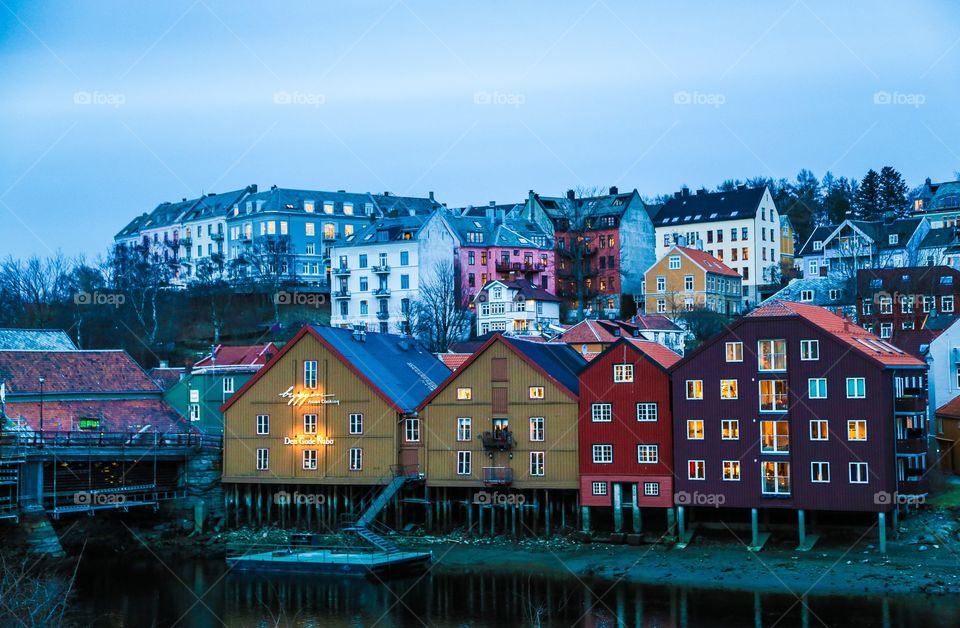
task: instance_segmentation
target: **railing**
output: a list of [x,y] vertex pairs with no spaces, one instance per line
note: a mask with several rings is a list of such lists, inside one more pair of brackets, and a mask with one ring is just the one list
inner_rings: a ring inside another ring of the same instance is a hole
[[372,272],[376,274],[384,274],[390,272],[390,266],[385,264],[379,265],[371,267]]
[[390,316],[390,313],[385,311],[378,311],[376,315],[378,319],[384,321],[389,320]]
[[6,431],[0,438],[0,446],[42,447],[156,447],[160,448],[193,447],[219,449],[223,448],[222,436],[197,432],[175,433],[151,432],[112,432],[90,431]]
[[501,451],[512,449],[513,445],[513,438],[512,434],[508,429],[495,432],[487,431],[482,433],[482,441],[485,449]]
[[508,485],[512,483],[513,479],[513,469],[508,467],[482,467],[482,473],[483,483],[487,485]]
[[495,269],[499,272],[542,272],[546,267],[541,263],[513,262],[501,260],[497,260],[495,263]]
[[373,291],[373,295],[377,297],[389,297],[391,292],[389,288],[378,288]]
[[921,397],[912,397],[904,396],[895,399],[895,411],[903,413],[920,413],[926,411],[926,405],[925,400]]
[[927,440],[923,430],[911,428],[906,431],[906,437],[896,441],[896,449],[897,453],[910,454],[923,454],[927,452],[928,448]]
[[349,290],[338,290],[333,292],[333,298],[350,298],[351,294]]
[[345,267],[340,267],[338,268],[334,268],[332,272],[334,275],[343,276],[348,275],[352,272],[349,268]]
[[898,481],[898,493],[901,495],[921,495],[929,492],[929,487],[926,479],[918,477],[914,479],[906,479]]
[[223,240],[224,236],[223,232],[212,232],[209,236],[212,240],[217,241]]

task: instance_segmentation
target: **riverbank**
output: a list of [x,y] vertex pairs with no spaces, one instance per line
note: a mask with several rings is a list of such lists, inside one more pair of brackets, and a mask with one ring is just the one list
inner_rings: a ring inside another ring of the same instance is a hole
[[[887,556],[880,555],[874,543],[876,531],[852,530],[825,534],[810,552],[795,551],[795,540],[786,534],[775,534],[761,552],[749,552],[732,531],[699,531],[685,549],[666,543],[631,544],[600,542],[572,533],[547,539],[529,538],[516,541],[506,537],[474,537],[455,532],[445,536],[398,535],[392,540],[405,549],[432,550],[436,561],[432,571],[443,574],[520,572],[551,577],[576,577],[583,580],[753,591],[769,593],[859,595],[960,593],[958,523],[956,510],[938,508],[916,513],[902,522],[897,538],[889,540]],[[141,528],[122,520],[101,518],[87,531],[74,526],[63,540],[69,552],[85,539],[89,550],[122,554],[151,554],[160,560],[221,557],[229,544],[286,544],[290,531],[273,528],[233,530],[192,535],[173,522]],[[331,542],[339,538],[330,534]]]

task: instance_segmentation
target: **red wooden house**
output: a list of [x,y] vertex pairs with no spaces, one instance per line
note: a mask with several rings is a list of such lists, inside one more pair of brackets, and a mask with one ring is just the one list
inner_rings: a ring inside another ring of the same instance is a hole
[[680,359],[679,355],[657,343],[631,338],[622,338],[596,357],[580,375],[579,423],[580,495],[583,528],[590,529],[590,508],[612,508],[614,530],[619,531],[623,528],[623,509],[630,508],[633,532],[641,532],[641,508],[666,509],[671,518],[673,502],[673,473],[670,377],[667,370]]

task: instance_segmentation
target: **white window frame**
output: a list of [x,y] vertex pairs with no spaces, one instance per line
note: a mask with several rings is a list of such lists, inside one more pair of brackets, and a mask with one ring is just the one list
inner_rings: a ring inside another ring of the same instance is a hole
[[612,412],[612,403],[599,402],[591,404],[591,418],[592,422],[612,422],[613,413]]
[[[738,379],[720,379],[720,396],[721,400],[734,400],[738,399]],[[732,381],[733,396],[724,396],[724,392],[725,384],[729,387],[729,385]]]
[[415,443],[421,441],[421,430],[420,419],[417,417],[407,417],[404,421],[404,438],[405,442],[410,442]]
[[592,457],[591,458],[593,464],[613,464],[613,444],[593,444],[591,450]]
[[543,400],[545,396],[545,386],[529,386],[528,391],[529,399],[534,400]]
[[[779,338],[765,339],[758,340],[757,350],[758,366],[758,371],[763,372],[783,372],[787,370],[787,343],[785,339]],[[763,357],[769,354],[770,358],[770,368],[763,368]],[[778,368],[777,361],[777,356],[782,356],[782,367]],[[782,352],[778,352],[776,349],[778,343],[782,343]],[[769,352],[764,349],[765,345],[769,345]]]
[[457,435],[456,440],[459,442],[469,442],[472,438],[472,417],[457,417]]
[[256,470],[261,471],[269,470],[269,448],[257,448],[255,454]]
[[[741,481],[741,464],[739,460],[722,460],[722,481]],[[733,473],[734,469],[737,473]]]
[[530,451],[530,477],[541,477],[545,476],[545,452],[541,451]]
[[305,388],[312,389],[317,388],[317,361],[313,360],[305,360],[303,366],[303,384]]
[[256,417],[256,435],[269,435],[270,431],[270,414],[257,414]]
[[[760,452],[763,454],[786,454],[790,453],[790,421],[783,419],[760,420]],[[772,445],[768,447],[763,443],[764,431],[764,424],[771,424]],[[786,445],[780,445],[780,439],[786,436]],[[784,428],[786,431],[781,433]]]
[[[761,461],[761,493],[764,495],[780,495],[789,496],[792,492],[792,481],[791,466],[789,461]],[[771,491],[766,490],[766,475],[764,469],[764,464],[770,464],[774,465],[774,479],[784,477],[779,473],[779,469],[785,466],[788,472],[786,476],[789,481],[789,486],[787,490],[783,491],[779,489],[779,484],[774,480],[774,486],[775,490]]]
[[[691,459],[687,461],[688,475],[688,480],[703,481],[705,480],[705,460],[701,459]],[[698,469],[699,474],[695,473]]]
[[[704,440],[705,434],[705,422],[701,419],[690,419],[686,421],[687,440]],[[697,432],[696,428],[698,423],[699,425],[699,436],[695,436]]]
[[[827,378],[808,378],[808,399],[827,399],[828,397]],[[821,392],[821,383],[822,385],[822,395]]]
[[355,447],[348,450],[348,471],[363,471],[363,448]]
[[634,365],[631,363],[619,363],[613,365],[613,383],[634,383]]
[[[811,483],[830,483],[831,479],[830,470],[830,463],[826,461],[811,461],[810,478]],[[819,475],[821,479],[815,479],[819,476],[814,470],[819,468],[820,472]]]
[[[759,412],[764,413],[783,413],[787,411],[789,406],[789,388],[786,379],[761,379],[758,383],[758,402]],[[762,388],[765,382],[770,382],[773,389],[770,394],[773,403],[773,407],[769,409],[763,409],[763,397]],[[777,404],[777,395],[775,382],[783,382],[785,390],[782,406]]]
[[302,452],[302,470],[318,470],[318,449],[304,449]]
[[652,481],[650,482],[643,482],[643,495],[646,497],[660,497],[660,486],[659,482]]
[[457,400],[472,400],[472,387],[458,387],[456,391],[456,396]]
[[[703,380],[693,379],[688,379],[685,383],[685,394],[687,400],[703,400]],[[691,384],[693,387],[694,396],[691,396]]]
[[363,413],[350,413],[348,416],[348,424],[349,434],[354,435],[359,435],[363,434]]
[[530,433],[530,442],[545,442],[545,418],[542,416],[529,417]]
[[[723,419],[721,422],[721,440],[734,441],[739,439],[739,419]],[[724,433],[731,433],[732,431],[737,436],[725,436]]]
[[603,481],[593,481],[591,484],[591,494],[594,496],[604,496],[608,495],[608,486],[607,482]]
[[472,475],[472,451],[466,450],[457,451],[457,466],[456,471],[457,475]]
[[233,377],[225,377],[222,381],[222,389],[224,394],[233,394],[235,391],[235,381]]
[[819,361],[819,340],[817,339],[800,340],[800,361]]
[[201,417],[201,413],[200,404],[196,403],[192,403],[189,407],[189,413],[191,421],[199,421]]
[[811,441],[827,441],[829,436],[829,424],[827,419],[811,419],[809,422],[808,434]]
[[[848,479],[850,484],[869,484],[869,466],[867,462],[862,461],[848,462]],[[855,479],[854,469],[857,470]]]
[[658,402],[636,402],[636,417],[638,422],[656,422],[659,416],[658,411]]
[[303,414],[303,434],[317,434],[318,424],[318,414]]
[[637,464],[655,464],[659,463],[659,449],[657,444],[637,444]]
[[[848,399],[862,399],[866,398],[865,387],[865,378],[861,377],[851,377],[846,379],[846,390]],[[851,384],[854,385],[853,395],[850,394],[851,390]],[[861,386],[856,386],[859,381]]]
[[[869,438],[867,421],[864,419],[852,419],[847,421],[847,440],[851,442],[866,442]],[[851,434],[856,434],[856,437],[852,437]],[[862,431],[858,428],[862,426]],[[862,437],[860,437],[861,431],[862,433]]]
[[743,362],[743,342],[738,341],[734,342],[725,342],[725,361],[729,363],[736,362]]

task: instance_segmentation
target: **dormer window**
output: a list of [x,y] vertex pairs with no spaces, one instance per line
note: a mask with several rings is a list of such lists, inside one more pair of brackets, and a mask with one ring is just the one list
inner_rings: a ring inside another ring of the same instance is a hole
[[823,248],[823,242],[821,241],[814,241],[813,244],[813,250],[816,251],[821,251]]
[[897,245],[899,240],[899,235],[897,234],[890,234],[888,237],[888,241],[890,245]]
[[493,298],[499,301],[502,297],[502,289],[500,288],[494,288],[492,291]]
[[809,302],[813,301],[814,295],[814,290],[800,290],[800,298],[801,302]]
[[308,201],[304,201],[304,211],[307,213],[314,213],[315,209],[314,201],[310,200],[306,200]]

